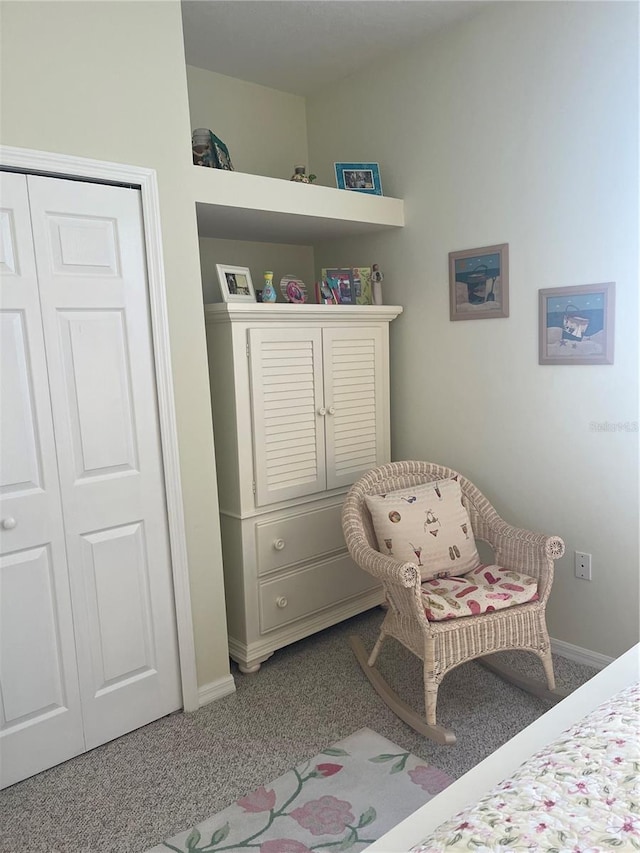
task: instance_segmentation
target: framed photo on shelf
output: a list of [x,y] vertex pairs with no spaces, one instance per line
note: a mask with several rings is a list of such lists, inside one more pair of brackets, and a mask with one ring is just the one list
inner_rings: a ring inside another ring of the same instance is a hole
[[383,195],[378,163],[340,163],[336,162],[334,165],[336,177],[336,184],[339,189],[344,189],[364,193],[382,196]]
[[615,283],[608,283],[543,289],[539,290],[539,363],[544,365],[573,364],[614,364],[614,325]]
[[449,253],[450,321],[497,318],[505,318],[509,316],[508,268],[508,243]]
[[357,267],[352,269],[356,300],[356,304],[361,305],[373,305],[371,281],[371,267]]
[[284,300],[289,303],[294,304],[302,304],[307,301],[306,286],[302,280],[293,275],[285,275],[280,282],[280,291]]
[[221,264],[217,264],[216,266],[221,292],[224,302],[255,302],[256,300],[250,272],[249,268]]
[[356,293],[352,268],[327,268],[322,270],[322,279],[329,287],[334,298],[335,304],[345,304],[356,305]]
[[316,283],[316,298],[317,304],[335,304],[335,298],[327,282],[325,280]]

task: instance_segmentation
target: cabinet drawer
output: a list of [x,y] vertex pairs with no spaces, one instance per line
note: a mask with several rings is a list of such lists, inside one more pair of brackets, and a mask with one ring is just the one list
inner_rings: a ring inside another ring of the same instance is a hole
[[291,574],[262,582],[259,588],[260,614],[261,633],[263,633],[309,615],[338,603],[343,600],[367,591],[378,585],[375,578],[355,565],[349,556],[342,556]]
[[277,521],[261,522],[256,523],[256,541],[258,574],[262,575],[280,568],[316,558],[333,551],[346,548],[341,525],[341,504],[288,516]]

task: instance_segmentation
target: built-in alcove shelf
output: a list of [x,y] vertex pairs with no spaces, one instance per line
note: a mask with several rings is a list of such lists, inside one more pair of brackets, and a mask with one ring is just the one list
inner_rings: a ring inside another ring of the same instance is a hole
[[404,202],[398,199],[293,182],[286,180],[194,166],[192,170],[192,190],[196,205],[199,235],[203,237],[212,237],[260,242],[308,245],[324,240],[371,233],[383,230],[402,227],[404,223]]

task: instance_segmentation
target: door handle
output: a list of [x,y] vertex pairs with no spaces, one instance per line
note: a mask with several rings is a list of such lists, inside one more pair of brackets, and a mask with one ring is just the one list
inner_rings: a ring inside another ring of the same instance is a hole
[[15,528],[17,524],[16,519],[12,517],[8,517],[2,520],[1,525],[3,529],[8,530]]
[[318,409],[318,415],[323,416],[325,416],[327,412],[326,408],[324,407],[322,407]]
[[328,414],[332,415],[335,414],[335,410],[334,406],[329,406],[327,412],[328,410]]

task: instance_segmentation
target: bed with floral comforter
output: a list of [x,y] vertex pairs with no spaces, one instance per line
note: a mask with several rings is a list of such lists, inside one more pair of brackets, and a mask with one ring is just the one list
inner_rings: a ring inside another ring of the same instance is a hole
[[474,850],[478,853],[510,853],[517,851],[537,851],[541,853],[598,853],[609,850],[627,851],[640,850],[640,685],[636,684],[618,693],[529,760],[514,774],[473,805],[442,824],[429,838],[412,848],[413,853],[445,853]]

